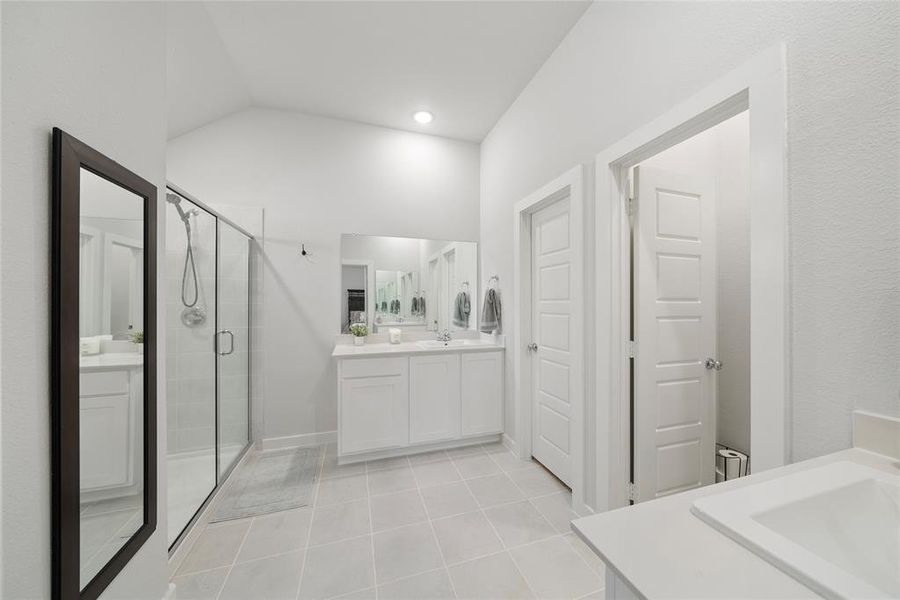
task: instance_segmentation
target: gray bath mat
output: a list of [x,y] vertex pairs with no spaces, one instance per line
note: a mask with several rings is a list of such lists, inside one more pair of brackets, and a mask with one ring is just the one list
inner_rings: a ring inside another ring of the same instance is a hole
[[235,470],[228,485],[218,500],[210,522],[217,522],[244,518],[307,506],[311,504],[323,447],[313,448],[294,448],[270,451],[253,454]]

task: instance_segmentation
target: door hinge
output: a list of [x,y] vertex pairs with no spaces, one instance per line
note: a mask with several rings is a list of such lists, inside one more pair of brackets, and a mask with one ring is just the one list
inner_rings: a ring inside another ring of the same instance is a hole
[[633,339],[626,342],[626,350],[628,358],[636,358],[636,343]]
[[637,503],[638,500],[637,495],[637,491],[636,486],[634,482],[629,482],[627,491],[628,495],[628,500],[632,503]]
[[625,190],[625,208],[627,216],[634,216],[636,201],[633,186],[633,180],[630,176],[626,181]]

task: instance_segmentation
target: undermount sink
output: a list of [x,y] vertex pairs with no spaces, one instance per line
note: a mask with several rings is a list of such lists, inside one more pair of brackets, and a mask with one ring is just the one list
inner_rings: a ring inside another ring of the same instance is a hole
[[452,339],[448,341],[428,340],[416,342],[420,347],[428,349],[457,347],[466,346],[476,346],[486,344],[483,341],[474,339]]
[[830,598],[900,598],[900,477],[847,461],[843,461],[699,499],[693,503],[692,513],[823,596]]

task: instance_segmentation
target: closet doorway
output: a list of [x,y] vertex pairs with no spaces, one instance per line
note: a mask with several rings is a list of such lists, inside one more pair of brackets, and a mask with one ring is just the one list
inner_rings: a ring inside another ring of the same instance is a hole
[[515,268],[517,281],[514,332],[514,375],[517,403],[517,441],[520,456],[537,460],[573,491],[573,504],[579,506],[583,501],[584,362],[583,207],[582,167],[577,167],[530,195],[515,207]]

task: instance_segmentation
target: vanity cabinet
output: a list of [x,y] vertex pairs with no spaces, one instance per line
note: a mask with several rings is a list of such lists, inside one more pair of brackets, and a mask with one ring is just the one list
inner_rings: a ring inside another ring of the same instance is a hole
[[458,438],[460,434],[460,366],[461,362],[460,354],[438,354],[410,357],[410,443],[421,443]]
[[338,360],[339,422],[339,457],[348,461],[364,459],[371,455],[383,456],[401,454],[413,449],[420,451],[482,441],[483,437],[502,434],[503,381],[503,350],[413,353],[400,357],[378,358],[343,358]]
[[461,383],[461,434],[465,436],[494,433],[502,431],[503,386],[503,354],[499,352],[461,354],[463,375]]
[[409,442],[409,371],[408,358],[381,358],[341,361],[339,368],[340,401],[339,405],[340,439],[342,453],[348,453],[406,446]]
[[137,429],[137,400],[142,397],[142,369],[115,369],[109,370],[82,372],[80,378],[79,410],[80,444],[80,488],[83,493],[104,491],[103,497],[113,497],[126,494],[135,483],[139,468],[136,462],[136,445],[140,443]]

